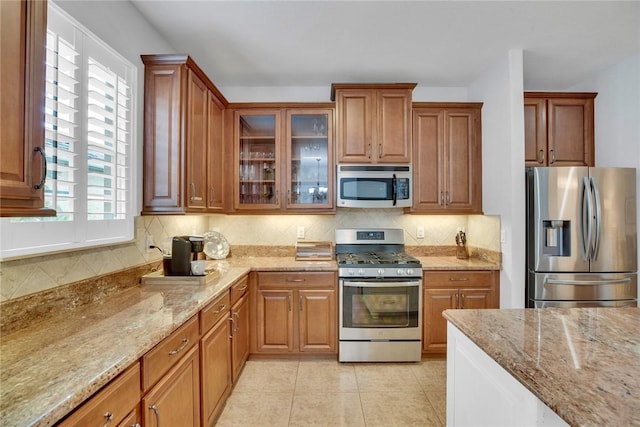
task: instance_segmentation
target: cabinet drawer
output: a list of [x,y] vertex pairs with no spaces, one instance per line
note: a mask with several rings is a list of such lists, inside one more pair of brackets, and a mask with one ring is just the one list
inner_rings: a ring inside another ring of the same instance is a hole
[[248,288],[248,276],[246,276],[230,287],[230,302],[232,306],[247,292]]
[[229,292],[225,292],[200,311],[200,330],[201,334],[204,334],[216,324],[218,320],[228,315],[231,305]]
[[59,425],[64,427],[73,426],[106,425],[112,423],[116,425],[125,419],[136,407],[139,403],[141,397],[140,382],[140,366],[138,362],[122,373],[86,402],[75,412]]
[[275,287],[279,288],[288,287],[317,287],[333,289],[336,285],[336,278],[334,272],[260,272],[258,275],[258,283],[261,288],[268,287]]
[[199,333],[198,316],[196,315],[175,331],[142,357],[142,363],[143,389],[146,391],[162,377],[173,365],[179,361],[184,354],[196,344],[199,338]]
[[494,271],[479,271],[430,271],[424,273],[424,282],[423,287],[428,288],[457,287],[481,287],[485,288],[494,286],[496,274]]

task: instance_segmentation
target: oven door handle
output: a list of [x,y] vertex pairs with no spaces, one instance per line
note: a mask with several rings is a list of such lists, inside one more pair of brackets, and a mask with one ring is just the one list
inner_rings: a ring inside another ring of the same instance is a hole
[[384,287],[405,286],[420,286],[420,280],[413,280],[411,281],[392,281],[388,282],[360,281],[343,281],[343,286],[356,287],[371,287],[380,288]]

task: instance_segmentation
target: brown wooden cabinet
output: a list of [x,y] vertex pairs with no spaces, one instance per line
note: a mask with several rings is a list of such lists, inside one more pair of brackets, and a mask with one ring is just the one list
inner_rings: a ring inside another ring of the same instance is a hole
[[423,353],[430,354],[446,354],[447,332],[446,320],[442,316],[442,312],[447,309],[472,309],[499,308],[499,270],[483,271],[477,271],[428,271],[423,273],[423,311]]
[[257,353],[337,353],[337,305],[336,290],[337,280],[334,272],[292,272],[288,273],[270,272],[259,272],[257,276],[255,336],[256,349]]
[[425,213],[451,213],[482,214],[482,155],[481,132],[481,103],[413,103],[413,137],[414,165],[413,206],[408,212]]
[[244,212],[276,213],[289,212],[331,212],[335,210],[333,175],[334,162],[333,147],[333,110],[331,104],[231,104],[225,114],[225,119],[233,123],[232,137],[234,149],[233,172],[229,172],[235,177],[232,197],[234,210]]
[[334,84],[331,89],[331,99],[336,101],[337,123],[337,152],[338,162],[349,163],[411,163],[411,124],[412,92],[416,85],[412,83],[384,84]]
[[226,100],[192,59],[185,55],[141,55],[145,66],[145,93],[144,106],[145,122],[144,131],[143,214],[180,214],[190,212],[205,212],[223,209],[223,167],[222,134],[222,112],[227,104]]
[[0,39],[2,55],[0,57],[0,85],[2,94],[0,104],[0,216],[56,216],[55,210],[44,208],[44,182],[46,178],[45,137],[45,61],[47,13],[47,1],[0,1]]
[[249,355],[250,333],[249,292],[248,294],[248,277],[244,278],[232,286],[230,291],[232,308],[230,312],[231,328],[231,351],[232,373],[232,382],[235,383]]
[[141,394],[140,383],[140,364],[137,362],[120,374],[107,385],[87,401],[68,417],[59,424],[61,427],[97,425],[113,425],[132,426],[140,422],[139,409]]
[[595,166],[594,141],[594,101],[596,93],[533,92],[532,92],[525,92],[524,97],[525,147],[525,167],[546,166]]
[[225,293],[211,303],[200,312],[200,320],[202,336],[200,341],[201,405],[201,414],[202,426],[208,426],[213,424],[223,409],[225,401],[231,390],[232,381],[231,374],[231,332],[229,320],[230,306],[229,292]]
[[200,392],[199,369],[199,348],[196,344],[183,356],[177,364],[173,366],[167,374],[163,376],[160,380],[142,399],[143,425],[148,427],[171,426],[185,426],[200,427]]

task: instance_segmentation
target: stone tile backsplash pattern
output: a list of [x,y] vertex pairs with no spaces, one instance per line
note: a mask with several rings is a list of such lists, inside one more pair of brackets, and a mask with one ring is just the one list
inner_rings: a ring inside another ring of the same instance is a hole
[[[145,247],[146,235],[150,234],[158,246],[170,245],[171,236],[200,234],[210,229],[222,233],[230,243],[233,255],[233,245],[258,245],[293,246],[296,241],[297,226],[305,226],[305,240],[334,241],[335,228],[374,227],[404,228],[407,246],[446,246],[455,244],[454,237],[460,227],[466,230],[469,246],[500,252],[500,220],[499,216],[429,215],[404,215],[401,209],[339,209],[336,215],[241,215],[147,216],[136,218],[136,238],[133,242],[70,252],[0,262],[0,301],[4,301],[104,274],[143,264],[160,259],[162,254],[158,250],[148,251]],[[419,225],[425,228],[425,239],[416,239],[416,230]]]

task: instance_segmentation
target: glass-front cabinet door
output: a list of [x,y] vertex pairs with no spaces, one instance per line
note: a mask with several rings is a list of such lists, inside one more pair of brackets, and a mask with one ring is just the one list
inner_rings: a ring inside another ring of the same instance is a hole
[[325,110],[288,110],[286,115],[287,127],[286,155],[288,164],[286,176],[287,209],[326,209],[334,207],[333,184],[333,115],[331,109]]
[[241,209],[279,209],[280,205],[279,196],[280,174],[279,161],[280,113],[271,111],[235,111],[235,125],[237,165],[236,173],[238,178],[234,196],[236,208]]

